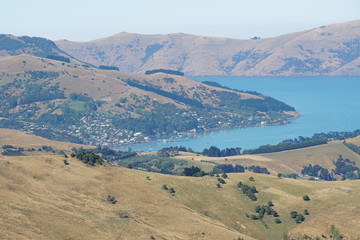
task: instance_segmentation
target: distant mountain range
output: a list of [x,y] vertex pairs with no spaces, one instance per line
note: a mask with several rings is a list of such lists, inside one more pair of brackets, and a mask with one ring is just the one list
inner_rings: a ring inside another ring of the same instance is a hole
[[307,75],[311,76],[324,75],[337,76],[341,75],[350,76],[360,76],[360,20],[324,26],[317,28],[271,38],[251,40],[242,40],[226,38],[198,36],[186,34],[146,35],[127,33],[120,33],[109,37],[87,42],[74,42],[63,40],[55,42],[59,47],[76,58],[94,65],[109,65],[118,67],[123,72],[142,74],[147,70],[161,68],[183,71],[188,76],[303,76]]

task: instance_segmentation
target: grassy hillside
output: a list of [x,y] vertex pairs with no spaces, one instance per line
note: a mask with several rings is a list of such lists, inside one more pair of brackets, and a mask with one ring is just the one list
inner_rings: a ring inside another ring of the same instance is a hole
[[204,84],[181,76],[169,75],[160,73],[144,76],[123,73],[115,70],[103,70],[91,67],[72,59],[68,62],[26,55],[0,57],[0,90],[4,93],[0,97],[0,116],[6,119],[0,123],[0,127],[30,130],[37,134],[48,138],[95,145],[101,144],[118,145],[125,143],[144,141],[156,135],[202,132],[209,129],[286,123],[286,119],[293,117],[296,113],[293,108],[272,98],[256,93],[242,92]]
[[[193,178],[150,173],[109,166],[101,167],[89,167],[74,159],[69,160],[70,165],[64,165],[62,156],[46,155],[25,157],[0,157],[0,178],[3,186],[0,190],[1,208],[0,215],[3,220],[0,225],[0,235],[6,239],[135,239],[150,239],[152,235],[156,239],[235,239],[239,237],[261,239],[279,239],[284,232],[299,233],[314,236],[329,235],[328,231],[331,224],[335,224],[344,234],[353,238],[360,235],[359,229],[351,227],[360,224],[358,200],[360,193],[359,181],[331,182],[316,182],[288,179],[281,179],[271,176],[252,174],[230,174],[222,188],[216,188],[217,179],[213,177]],[[264,221],[268,226],[267,230],[261,222],[248,219],[244,214],[254,214],[254,206],[266,204],[270,200],[275,204],[274,209],[279,213],[282,224],[275,224],[272,216],[265,216]],[[253,202],[239,191],[236,185],[239,181],[256,187],[259,191],[257,202]],[[307,208],[310,213],[304,222],[298,225],[290,217],[290,211],[302,211]],[[164,183],[176,191],[174,196],[161,188]],[[115,197],[118,203],[113,205],[106,200],[108,195]],[[306,193],[311,199],[308,203],[301,199]],[[251,176],[255,178],[254,183],[247,180]]]
[[148,70],[162,68],[184,71],[187,76],[273,76],[326,75],[349,75],[356,76],[360,75],[359,61],[360,49],[360,20],[335,24],[270,38],[251,40],[246,40],[189,35],[189,34],[146,35],[127,33],[120,33],[109,37],[87,42],[75,42],[64,40],[55,42],[59,47],[77,58],[95,65],[110,65],[117,66],[122,71],[132,73],[143,73]]
[[[360,196],[360,187],[359,180],[330,182],[322,181],[311,181],[280,178],[270,175],[247,173],[231,173],[219,189],[217,177],[204,176],[200,178],[166,175],[123,168],[109,164],[91,167],[74,158],[67,158],[69,165],[64,164],[65,156],[46,153],[35,152],[30,156],[18,156],[14,157],[0,156],[0,180],[2,184],[0,190],[0,236],[5,239],[193,239],[237,239],[241,237],[245,239],[280,239],[285,232],[292,236],[305,234],[314,238],[323,236],[330,237],[330,227],[333,223],[344,236],[354,239],[360,236],[360,229],[352,227],[360,224],[359,210],[360,204],[357,200]],[[32,146],[30,140],[60,148],[69,147],[66,143],[57,143],[15,131],[1,130],[0,144],[14,144],[13,140],[25,139],[16,146]],[[256,214],[255,207],[259,205],[266,205],[268,201],[272,201],[282,223],[277,224],[274,217],[265,215],[263,221],[250,219],[246,215]],[[341,150],[335,142],[321,149],[308,148],[296,154],[299,158],[312,156],[320,158],[324,152],[331,156],[332,151]],[[240,182],[258,188],[257,201],[251,201],[236,185]],[[291,211],[302,213],[306,208],[309,212],[303,223],[297,224],[290,216]],[[270,161],[268,156],[254,155],[252,161],[263,162]],[[281,157],[286,158],[279,153],[276,157],[272,153],[273,162],[282,161]],[[163,188],[164,184],[175,190],[174,195]],[[309,195],[310,201],[303,201],[303,195]],[[114,197],[117,203],[112,204],[108,197]],[[288,155],[293,151],[283,152],[289,157],[296,155]],[[254,181],[250,181],[250,177],[254,177]]]
[[0,145],[10,145],[16,147],[20,147],[28,149],[31,148],[37,149],[43,146],[47,146],[51,147],[55,150],[64,151],[69,151],[73,148],[81,148],[79,147],[88,148],[92,148],[92,146],[82,145],[65,142],[54,141],[27,133],[26,133],[11,129],[0,129]]
[[[300,174],[303,166],[311,164],[313,165],[318,164],[327,169],[334,169],[333,161],[336,161],[340,155],[355,162],[357,166],[360,166],[360,156],[349,149],[339,141],[329,142],[328,144],[299,149],[265,154],[244,155],[225,157],[210,157],[189,153],[176,157],[180,159],[192,159],[198,161],[208,161],[223,164],[237,164],[245,166],[257,165],[258,166],[265,167],[273,174],[281,173],[283,174],[296,173]],[[348,140],[347,142],[354,141],[356,140]]]

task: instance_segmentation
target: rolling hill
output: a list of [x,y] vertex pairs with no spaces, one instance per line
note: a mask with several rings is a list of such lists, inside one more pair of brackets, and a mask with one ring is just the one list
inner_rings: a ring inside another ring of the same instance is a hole
[[[97,145],[116,145],[133,142],[146,141],[151,137],[167,134],[186,134],[200,132],[216,128],[248,126],[271,124],[284,124],[288,118],[297,116],[295,109],[282,102],[255,92],[245,92],[229,89],[210,83],[204,84],[182,76],[159,73],[144,76],[124,73],[114,70],[97,69],[65,55],[56,55],[44,57],[19,53],[28,51],[28,45],[24,43],[23,48],[19,48],[9,56],[0,57],[0,91],[4,94],[0,96],[0,111],[0,126],[7,128],[14,128],[26,131],[32,131],[36,134],[53,139]],[[16,37],[6,36],[14,41]],[[38,49],[34,47],[32,54]]]
[[[360,234],[359,228],[354,227],[360,224],[358,199],[360,195],[359,180],[330,182],[324,181],[311,181],[280,178],[270,175],[247,173],[231,173],[219,189],[216,185],[218,181],[216,177],[205,176],[200,178],[166,175],[129,169],[109,164],[90,167],[74,158],[67,158],[68,165],[64,164],[64,155],[36,151],[27,156],[0,156],[0,219],[0,237],[6,239],[190,239],[280,239],[285,232],[294,237],[307,235],[309,239],[331,237],[330,226],[334,224],[341,234],[349,239],[356,239]],[[246,215],[256,214],[255,207],[259,205],[266,205],[268,201],[272,201],[282,223],[275,223],[272,215],[265,215],[262,221],[249,219]],[[244,195],[237,186],[239,181],[256,187],[258,200],[254,202]],[[290,215],[291,210],[302,213],[305,208],[311,213],[305,216],[305,221],[297,225]],[[0,130],[0,146],[12,143],[6,139],[7,130]],[[176,193],[172,194],[163,188],[164,184],[174,189]],[[23,133],[12,131],[14,138],[23,138]],[[54,147],[63,148],[63,143],[50,142]],[[312,150],[302,149],[304,158],[307,152],[311,155]],[[303,195],[309,195],[310,201],[303,201]],[[114,197],[117,203],[111,202],[108,196]],[[37,141],[38,137],[27,135]],[[253,177],[256,181],[250,181],[248,177]]]
[[127,33],[120,33],[109,37],[86,42],[73,42],[66,40],[55,41],[57,45],[72,56],[97,66],[102,65],[116,66],[123,72],[143,74],[146,70],[161,68],[184,71],[187,76],[315,76],[319,75],[340,76],[360,76],[360,20],[354,21],[323,26],[317,28],[271,38],[252,40],[244,40],[214,37],[196,36],[182,33],[162,35],[147,35]]

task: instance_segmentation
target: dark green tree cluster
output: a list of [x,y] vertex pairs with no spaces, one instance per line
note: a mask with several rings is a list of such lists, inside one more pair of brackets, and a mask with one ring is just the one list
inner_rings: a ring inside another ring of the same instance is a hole
[[255,207],[255,212],[259,214],[257,215],[246,215],[248,216],[253,220],[263,219],[265,215],[267,215],[275,217],[279,217],[279,215],[271,206],[267,205],[263,205],[261,206],[259,205]]
[[303,148],[327,143],[327,141],[334,140],[342,140],[346,138],[356,137],[360,135],[360,129],[350,132],[339,132],[317,133],[310,137],[304,137],[300,136],[293,139],[289,139],[285,140],[278,144],[274,145],[265,145],[258,147],[260,148],[254,149],[244,150],[242,154],[249,154],[268,153],[294,149]]
[[187,148],[183,146],[172,146],[164,148],[163,148],[160,150],[171,151],[175,151],[190,152],[194,152],[191,148]]
[[164,73],[174,75],[184,76],[184,73],[180,71],[175,70],[163,69],[155,69],[153,70],[147,70],[145,73],[145,75],[148,75],[158,73]]
[[233,173],[238,172],[242,173],[246,170],[245,169],[243,166],[239,165],[235,165],[235,166],[231,164],[219,164],[213,168],[213,172],[214,174],[221,173]]
[[265,174],[270,174],[270,173],[267,168],[258,166],[251,166],[247,167],[247,171],[248,170],[251,172]]
[[119,71],[119,68],[117,67],[111,66],[101,65],[100,64],[99,69],[106,70],[114,70]]
[[60,91],[58,86],[54,86],[46,88],[39,84],[29,84],[25,86],[25,90],[22,95],[19,99],[19,104],[29,104],[35,102],[41,101],[45,101],[57,99],[65,99],[64,91]]
[[329,170],[324,168],[317,164],[313,166],[314,165],[309,164],[308,166],[304,166],[301,172],[303,175],[307,175],[315,177],[319,177],[321,179],[328,181],[332,181],[337,180],[330,174]]
[[48,71],[26,71],[25,74],[30,76],[30,81],[36,82],[36,81],[44,79],[53,79],[59,77],[59,73],[58,72]]
[[21,156],[25,155],[23,153],[24,149],[20,147],[15,147],[11,145],[3,145],[2,148],[4,150],[0,153],[4,156]]
[[355,164],[355,163],[348,159],[344,159],[340,154],[337,160],[338,161],[333,161],[333,162],[335,166],[334,172],[337,176],[338,175],[342,176],[342,179],[351,179],[349,180],[359,179],[360,176],[358,175],[360,170]]
[[101,154],[103,159],[104,159],[111,162],[117,161],[119,160],[133,157],[137,155],[137,153],[130,150],[131,151],[125,151],[115,150],[108,147],[97,146],[95,149],[90,149],[86,150],[97,154]]
[[211,146],[209,149],[205,148],[202,152],[202,154],[211,157],[223,157],[239,155],[241,154],[241,148],[237,147],[238,148],[228,148],[221,150],[218,148],[214,146]]
[[190,167],[185,167],[182,173],[182,175],[187,176],[197,177],[201,177],[207,174],[198,167],[192,166]]
[[315,133],[312,138],[325,138],[329,140],[343,140],[347,138],[352,138],[360,135],[360,129],[358,129],[351,132],[336,132],[334,131],[326,133]]
[[48,55],[46,58],[50,59],[64,62],[69,63],[70,63],[70,59],[66,57],[57,55]]
[[344,141],[343,144],[351,150],[359,155],[360,155],[360,146],[354,145],[356,144],[348,143]]
[[259,192],[258,191],[255,186],[251,186],[244,184],[240,181],[237,186],[240,188],[241,188],[242,192],[253,201],[257,201],[257,197],[254,195]]
[[115,118],[113,121],[114,126],[119,128],[131,130],[137,132],[141,132],[147,135],[152,135],[173,134],[174,131],[182,132],[187,131],[194,129],[198,129],[198,122],[196,118],[192,116],[182,114],[183,112],[182,110],[178,110],[171,104],[155,104],[156,108],[156,111],[148,112],[142,112],[140,117],[136,118],[131,116],[123,118]]
[[100,156],[89,151],[79,151],[75,153],[72,153],[71,157],[75,157],[79,160],[88,165],[92,166],[99,165],[103,165],[104,163],[104,161]]
[[242,154],[254,154],[265,153],[278,152],[288,150],[303,148],[319,145],[327,143],[327,139],[317,138],[318,139],[313,139],[306,141],[297,143],[283,142],[276,145],[263,145],[255,149],[244,150]]
[[305,217],[301,214],[300,214],[296,211],[291,211],[290,214],[291,218],[295,219],[295,223],[298,224],[303,223],[301,222],[305,221]]

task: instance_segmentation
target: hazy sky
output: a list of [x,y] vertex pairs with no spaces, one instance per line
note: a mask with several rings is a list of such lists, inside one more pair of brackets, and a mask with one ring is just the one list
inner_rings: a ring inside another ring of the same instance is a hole
[[62,0],[58,1],[46,0],[0,0],[0,33],[6,33],[20,36],[24,35],[44,37],[54,40],[63,39],[78,41],[85,41],[108,36],[124,31],[138,33],[159,33],[163,34],[181,32],[200,35],[219,36],[245,39],[255,36],[270,37],[292,32],[304,30],[328,24],[360,19],[360,0],[176,0],[103,0],[99,1],[89,0]]

